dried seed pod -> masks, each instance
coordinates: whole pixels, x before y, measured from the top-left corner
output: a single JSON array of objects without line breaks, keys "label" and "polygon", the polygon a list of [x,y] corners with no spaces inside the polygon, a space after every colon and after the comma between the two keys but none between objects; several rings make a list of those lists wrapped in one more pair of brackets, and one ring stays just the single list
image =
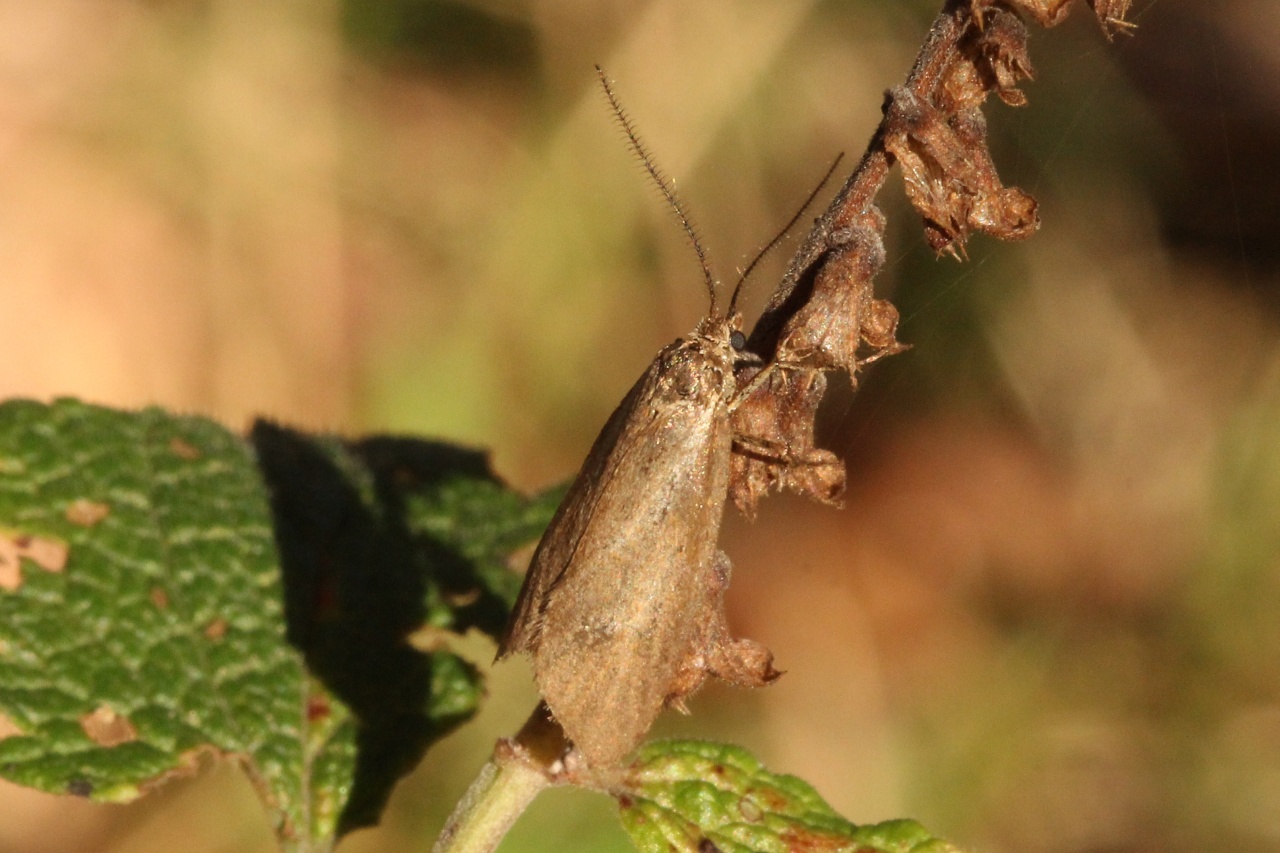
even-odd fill
[{"label": "dried seed pod", "polygon": [[[773,491],[786,489],[828,504],[838,504],[844,492],[846,475],[843,464],[832,452],[815,447],[814,418],[826,388],[825,372],[812,369],[778,369],[733,413],[734,432],[752,439],[740,439],[731,460],[729,496],[744,515],[753,518],[760,498]],[[739,383],[752,380],[755,368],[749,368]]]},{"label": "dried seed pod", "polygon": [[1011,106],[1024,106],[1027,98],[1017,87],[1021,81],[1032,79],[1033,71],[1027,46],[1028,34],[1025,25],[1014,13],[1001,7],[995,7],[988,12],[982,27],[969,29],[958,45],[958,54],[941,80],[935,105],[946,114],[980,106],[989,92],[994,92],[1005,103]]},{"label": "dried seed pod", "polygon": [[[896,341],[898,314],[891,304],[873,297],[872,278],[883,262],[883,218],[872,202],[894,161],[901,166],[909,199],[925,219],[926,237],[933,249],[960,257],[969,234],[978,230],[1006,240],[1029,237],[1039,226],[1036,199],[1019,189],[1002,185],[989,152],[981,107],[990,92],[1009,105],[1020,106],[1027,100],[1017,86],[1033,74],[1027,47],[1027,31],[1017,9],[1050,27],[1068,14],[1070,0],[970,0],[949,4],[941,11],[905,85],[887,93],[882,121],[865,157],[801,244],[750,337],[750,347],[769,360],[773,373],[734,415],[735,430],[757,437],[755,446],[742,442],[733,458],[730,495],[741,510],[752,515],[758,499],[772,489],[787,488],[829,503],[837,499],[844,484],[844,467],[833,455],[814,447],[813,421],[825,384],[824,370],[844,369],[853,377],[865,364],[907,348]],[[1130,0],[1089,0],[1107,35],[1126,27]],[[760,368],[741,366],[739,383],[744,386]]]},{"label": "dried seed pod", "polygon": [[[989,12],[1006,4],[1021,10],[1046,27],[1052,27],[1062,22],[1069,14],[1072,0],[972,0],[972,14],[980,26]],[[1088,0],[1105,34],[1110,38],[1119,32],[1129,32],[1136,26],[1126,19],[1133,0]]]},{"label": "dried seed pod", "polygon": [[1020,189],[1003,187],[987,148],[985,119],[976,107],[949,117],[905,87],[891,90],[883,145],[901,166],[908,197],[925,221],[927,239],[936,252],[959,255],[969,234],[975,229],[1006,240],[1026,239],[1040,227],[1035,199]]},{"label": "dried seed pod", "polygon": [[854,375],[857,368],[857,352],[863,339],[863,324],[873,300],[873,279],[883,265],[885,257],[882,235],[885,225],[884,215],[872,205],[863,215],[850,226],[833,235],[834,247],[817,271],[808,301],[784,324],[774,359],[781,365],[828,369],[843,369]]},{"label": "dried seed pod", "polygon": [[[786,489],[828,504],[838,504],[845,487],[844,465],[832,452],[815,447],[814,418],[826,387],[825,370],[843,369],[856,381],[857,370],[865,363],[906,348],[896,341],[897,311],[889,303],[873,298],[873,278],[885,261],[882,233],[886,223],[883,214],[873,205],[830,237],[835,247],[824,255],[811,278],[807,277],[795,295],[803,301],[782,326],[774,351],[772,376],[734,412],[735,431],[756,441],[751,447],[742,441],[732,461],[730,496],[745,515],[753,516],[758,499],[772,490]],[[746,387],[757,367],[740,368],[739,385]],[[858,356],[865,342],[873,351],[865,357]]]}]

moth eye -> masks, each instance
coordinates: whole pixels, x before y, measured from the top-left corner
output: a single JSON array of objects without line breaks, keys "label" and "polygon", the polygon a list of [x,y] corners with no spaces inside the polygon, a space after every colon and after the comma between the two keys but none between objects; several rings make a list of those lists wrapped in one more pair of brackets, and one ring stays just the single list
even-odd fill
[{"label": "moth eye", "polygon": [[730,346],[736,351],[741,351],[745,348],[746,342],[746,338],[742,331],[735,330],[731,334],[729,340]]}]

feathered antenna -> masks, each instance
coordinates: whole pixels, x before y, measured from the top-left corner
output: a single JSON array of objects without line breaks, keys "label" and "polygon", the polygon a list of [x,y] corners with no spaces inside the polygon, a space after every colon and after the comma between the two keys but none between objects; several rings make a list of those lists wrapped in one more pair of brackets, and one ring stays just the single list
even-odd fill
[{"label": "feathered antenna", "polygon": [[715,279],[711,271],[707,256],[691,219],[667,178],[657,167],[654,160],[642,142],[631,120],[618,99],[607,76],[600,66],[596,64],[595,69],[606,97],[618,123],[624,133],[633,152],[676,215],[698,258],[710,297],[710,316],[717,316],[717,291]]},{"label": "feathered antenna", "polygon": [[812,203],[818,194],[827,183],[844,156],[842,151],[836,157],[818,184],[810,193],[801,206],[781,230],[760,250],[742,273],[733,290],[727,315],[734,315],[739,296],[745,283],[756,267],[767,254],[779,244],[795,225]]}]

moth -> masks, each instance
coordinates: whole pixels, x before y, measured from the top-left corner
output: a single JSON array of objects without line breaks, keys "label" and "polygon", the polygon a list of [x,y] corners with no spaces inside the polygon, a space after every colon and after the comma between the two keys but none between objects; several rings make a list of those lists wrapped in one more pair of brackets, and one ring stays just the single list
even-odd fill
[{"label": "moth", "polygon": [[699,255],[710,296],[709,312],[690,334],[663,348],[608,420],[535,551],[498,656],[522,652],[531,655],[534,675],[544,701],[586,764],[599,770],[615,766],[638,744],[664,706],[677,705],[710,675],[744,686],[764,686],[779,676],[764,645],[730,636],[723,603],[732,565],[717,543],[729,486],[735,442],[732,414],[763,380],[740,383],[735,368],[760,359],[748,353],[737,303],[741,280],[723,314],[717,308],[717,287],[685,211],[665,178],[658,172],[602,71],[596,68],[605,94],[632,148],[677,215]]}]

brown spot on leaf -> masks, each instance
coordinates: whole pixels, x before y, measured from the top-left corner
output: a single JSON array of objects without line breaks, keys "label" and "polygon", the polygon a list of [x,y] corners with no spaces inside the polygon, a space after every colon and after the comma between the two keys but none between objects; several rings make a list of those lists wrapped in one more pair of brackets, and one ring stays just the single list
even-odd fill
[{"label": "brown spot on leaf", "polygon": [[67,562],[68,546],[64,543],[56,540],[39,537],[21,537],[19,544],[22,556],[26,557],[44,570],[57,573],[63,571]]},{"label": "brown spot on leaf", "polygon": [[177,763],[174,767],[148,779],[141,780],[138,786],[140,793],[147,793],[154,790],[175,779],[190,777],[198,773],[201,767],[226,754],[209,745],[205,745],[181,752],[178,756]]},{"label": "brown spot on leaf", "polygon": [[[825,853],[825,851],[849,851],[850,843],[847,837],[826,834],[816,831],[792,828],[783,832],[779,835],[789,853]],[[859,846],[858,850],[870,849]]]},{"label": "brown spot on leaf", "polygon": [[83,798],[87,798],[91,796],[93,791],[93,786],[92,782],[82,777],[75,777],[67,781],[65,789],[67,794],[73,796]]},{"label": "brown spot on leaf", "polygon": [[175,437],[170,440],[169,445],[170,450],[176,455],[185,460],[193,460],[198,459],[203,455],[200,450],[193,445],[179,437]]},{"label": "brown spot on leaf", "polygon": [[168,609],[170,602],[167,592],[161,587],[152,587],[149,593],[150,600],[157,609],[162,610]]},{"label": "brown spot on leaf", "polygon": [[80,717],[79,722],[87,737],[99,746],[110,748],[136,740],[138,736],[136,730],[127,717],[118,714],[108,706],[102,705],[91,712]]},{"label": "brown spot on leaf", "polygon": [[0,741],[12,737],[21,735],[25,733],[15,722],[4,714],[0,713]]},{"label": "brown spot on leaf", "polygon": [[330,716],[331,712],[331,706],[329,700],[324,695],[313,695],[308,697],[306,714],[308,722],[316,722]]},{"label": "brown spot on leaf", "polygon": [[219,617],[211,621],[204,629],[204,635],[209,639],[214,641],[221,640],[225,635],[228,628],[228,624],[226,620]]},{"label": "brown spot on leaf", "polygon": [[20,561],[20,552],[15,541],[6,536],[0,535],[0,591],[13,592],[20,588],[22,584],[22,575]]},{"label": "brown spot on leaf", "polygon": [[110,505],[81,498],[73,501],[66,507],[65,516],[70,523],[85,527],[92,527],[107,517],[110,513]]},{"label": "brown spot on leaf", "polygon": [[712,841],[708,838],[704,837],[698,842],[698,853],[723,853],[723,851]]},{"label": "brown spot on leaf", "polygon": [[57,540],[29,535],[7,535],[0,532],[0,587],[12,591],[22,584],[20,571],[15,575],[13,568],[5,568],[11,565],[16,566],[19,558],[25,558],[35,563],[38,567],[51,572],[60,572],[65,568],[68,552],[68,548],[66,544]]},{"label": "brown spot on leaf", "polygon": [[330,574],[325,574],[317,580],[313,594],[312,608],[315,619],[319,621],[336,621],[342,618],[343,614],[342,605],[342,597],[337,578]]},{"label": "brown spot on leaf", "polygon": [[790,800],[776,789],[769,787],[753,788],[751,794],[754,799],[763,803],[763,808],[767,811],[778,813],[786,812],[790,804]]}]

